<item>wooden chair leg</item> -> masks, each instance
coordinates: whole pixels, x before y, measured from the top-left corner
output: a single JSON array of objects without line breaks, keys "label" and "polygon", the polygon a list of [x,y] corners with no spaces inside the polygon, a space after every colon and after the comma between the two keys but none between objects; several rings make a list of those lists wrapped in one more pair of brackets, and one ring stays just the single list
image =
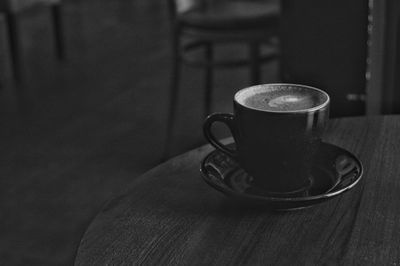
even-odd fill
[{"label": "wooden chair leg", "polygon": [[57,57],[61,60],[65,59],[65,48],[63,34],[62,15],[61,8],[61,4],[58,3],[51,6],[51,11],[52,15],[54,32]]},{"label": "wooden chair leg", "polygon": [[6,21],[8,29],[10,51],[11,55],[13,74],[15,80],[19,81],[21,78],[22,74],[21,63],[21,59],[20,55],[21,51],[19,36],[18,25],[18,14],[9,13],[7,14],[6,15]]},{"label": "wooden chair leg", "polygon": [[[205,85],[204,106],[204,117],[207,117],[210,113],[211,111],[212,97],[213,74],[213,68],[211,64],[208,64],[205,69]],[[213,47],[211,43],[207,43],[206,45],[205,43],[205,55],[206,61],[211,63],[213,59]]]},{"label": "wooden chair leg", "polygon": [[250,65],[251,79],[252,85],[255,85],[260,83],[260,50],[259,43],[252,43],[249,45],[250,51]]},{"label": "wooden chair leg", "polygon": [[179,53],[180,45],[179,38],[176,34],[173,41],[173,64],[171,70],[169,100],[168,114],[167,123],[166,141],[165,143],[163,159],[167,159],[170,155],[172,146],[173,136],[173,131],[175,126],[176,120],[176,116],[179,93],[179,85],[181,65]]}]

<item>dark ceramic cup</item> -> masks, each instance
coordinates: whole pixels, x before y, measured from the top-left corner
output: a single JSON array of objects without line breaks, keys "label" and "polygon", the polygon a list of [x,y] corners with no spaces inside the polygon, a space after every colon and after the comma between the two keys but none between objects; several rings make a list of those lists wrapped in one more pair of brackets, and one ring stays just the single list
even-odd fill
[{"label": "dark ceramic cup", "polygon": [[[243,89],[237,92],[234,97],[234,114],[216,113],[208,116],[204,123],[203,128],[205,138],[217,149],[235,159],[252,178],[255,185],[272,193],[283,196],[301,191],[310,186],[311,179],[309,175],[313,162],[314,155],[321,142],[321,137],[329,116],[329,104],[330,100],[328,94],[319,89],[303,85],[291,84],[262,84]],[[215,122],[225,123],[229,128],[236,144],[236,150],[230,149],[217,140],[210,129]]]}]

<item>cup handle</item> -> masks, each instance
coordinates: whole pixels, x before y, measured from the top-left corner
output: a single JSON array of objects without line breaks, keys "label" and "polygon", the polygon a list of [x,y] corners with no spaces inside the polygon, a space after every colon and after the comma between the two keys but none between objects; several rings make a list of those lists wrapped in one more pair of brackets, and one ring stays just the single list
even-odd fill
[{"label": "cup handle", "polygon": [[228,148],[217,139],[213,134],[211,130],[212,125],[216,122],[221,122],[227,125],[231,132],[234,138],[235,136],[235,128],[234,117],[232,114],[224,113],[216,113],[209,115],[206,119],[203,125],[203,132],[205,137],[211,144],[213,146],[225,154],[233,158],[237,158],[237,153],[235,150],[231,149]]}]

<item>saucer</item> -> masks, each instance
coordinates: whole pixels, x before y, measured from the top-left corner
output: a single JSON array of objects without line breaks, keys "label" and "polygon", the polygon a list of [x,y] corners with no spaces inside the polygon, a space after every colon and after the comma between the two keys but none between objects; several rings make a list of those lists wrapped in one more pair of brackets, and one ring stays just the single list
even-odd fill
[{"label": "saucer", "polygon": [[[362,164],[357,157],[348,151],[332,144],[322,143],[315,157],[314,164],[311,171],[309,184],[305,190],[298,194],[289,194],[285,196],[273,194],[265,190],[258,188],[254,185],[252,176],[246,173],[234,159],[217,150],[212,151],[202,161],[200,170],[203,178],[207,184],[230,197],[253,204],[260,204],[275,210],[289,210],[300,209],[311,206],[326,201],[347,191],[354,187],[360,180],[362,176],[363,170]],[[232,148],[234,144],[227,145]]]}]

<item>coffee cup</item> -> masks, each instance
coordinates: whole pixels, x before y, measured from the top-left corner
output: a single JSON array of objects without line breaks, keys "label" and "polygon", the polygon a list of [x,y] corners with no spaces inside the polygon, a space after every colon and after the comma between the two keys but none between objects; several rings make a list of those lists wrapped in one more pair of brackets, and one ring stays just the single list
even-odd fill
[{"label": "coffee cup", "polygon": [[[215,113],[207,117],[203,126],[205,138],[217,149],[236,160],[239,164],[253,179],[254,185],[276,195],[286,195],[303,190],[311,184],[310,173],[315,154],[321,143],[321,138],[329,116],[329,105],[330,99],[328,93],[313,87],[296,84],[275,83],[258,85],[242,89],[235,94],[233,104],[235,114],[221,113]],[[236,145],[235,149],[225,146],[213,134],[211,129],[214,122],[221,122],[226,124],[230,130]]]}]

